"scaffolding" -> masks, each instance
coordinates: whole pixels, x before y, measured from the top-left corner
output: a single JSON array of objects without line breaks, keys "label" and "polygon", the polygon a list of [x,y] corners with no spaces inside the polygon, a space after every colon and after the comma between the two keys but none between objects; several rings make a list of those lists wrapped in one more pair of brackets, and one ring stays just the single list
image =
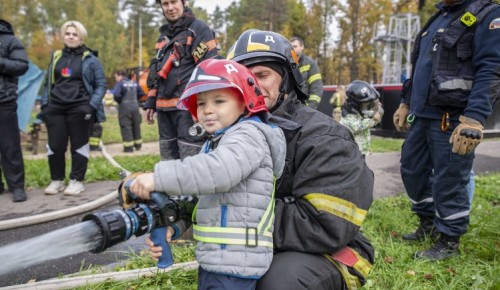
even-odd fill
[{"label": "scaffolding", "polygon": [[409,13],[404,14],[391,15],[386,35],[376,36],[375,40],[384,43],[383,64],[383,72],[382,83],[387,84],[393,84],[400,83],[411,76],[411,52],[414,41],[420,29],[420,20],[418,15]]}]

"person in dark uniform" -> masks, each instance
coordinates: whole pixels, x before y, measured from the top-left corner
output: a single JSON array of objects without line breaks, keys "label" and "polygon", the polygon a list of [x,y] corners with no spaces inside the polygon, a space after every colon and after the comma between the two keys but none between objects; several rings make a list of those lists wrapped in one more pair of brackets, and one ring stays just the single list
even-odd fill
[{"label": "person in dark uniform", "polygon": [[414,257],[429,260],[440,260],[459,255],[459,238],[467,232],[469,222],[470,204],[467,188],[469,183],[475,148],[482,140],[485,121],[492,112],[492,103],[500,95],[500,5],[487,0],[444,0],[437,4],[438,11],[427,23],[417,36],[412,55],[413,70],[410,78],[405,82],[400,106],[394,115],[394,125],[399,132],[409,129],[409,133],[403,145],[401,155],[401,176],[412,205],[412,210],[419,218],[420,224],[416,231],[403,236],[404,241],[421,241],[428,237],[435,238],[435,242],[429,249],[415,252]]},{"label": "person in dark uniform", "polygon": [[196,65],[202,60],[215,57],[217,53],[216,44],[213,33],[206,23],[196,18],[192,11],[186,5],[185,0],[157,0],[156,3],[161,5],[162,11],[167,23],[160,27],[160,37],[156,45],[157,53],[156,58],[152,60],[148,77],[148,97],[143,106],[148,124],[154,124],[153,114],[157,113],[160,142],[160,154],[162,160],[177,159],[199,153],[204,140],[200,137],[188,135],[189,129],[194,123],[192,117],[188,112],[177,109],[176,105]]},{"label": "person in dark uniform", "polygon": [[142,119],[139,110],[139,98],[145,95],[144,92],[137,82],[126,77],[126,71],[122,70],[115,71],[116,84],[113,90],[114,99],[118,104],[118,115],[122,138],[124,152],[133,152],[135,147],[136,150],[140,150],[142,145],[141,129],[140,126]]},{"label": "person in dark uniform", "polygon": [[[17,108],[17,101],[18,77],[24,74],[28,69],[28,59],[23,46],[19,40],[15,37],[11,24],[0,18],[0,137],[0,157],[1,161],[0,180],[2,169],[4,174],[9,190],[13,195],[13,202],[21,202],[27,200],[27,196],[24,189],[25,183],[25,173],[18,125]],[[0,182],[1,186],[0,191],[4,191],[3,183]]]}]

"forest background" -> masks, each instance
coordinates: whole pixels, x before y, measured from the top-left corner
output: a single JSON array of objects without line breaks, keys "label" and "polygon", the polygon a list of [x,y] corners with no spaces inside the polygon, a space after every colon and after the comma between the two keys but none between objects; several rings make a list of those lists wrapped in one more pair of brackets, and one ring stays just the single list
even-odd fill
[{"label": "forest background", "polygon": [[[220,45],[219,55],[225,56],[227,50],[242,32],[251,28],[276,31],[288,38],[295,35],[302,37],[306,44],[306,53],[318,62],[325,85],[346,84],[355,79],[361,79],[373,83],[381,83],[383,66],[382,59],[383,43],[374,40],[388,25],[390,16],[401,13],[419,13],[422,25],[435,10],[434,6],[439,1],[407,0],[246,0],[233,1],[227,8],[221,10],[216,1],[212,1],[215,8],[211,14],[196,5],[197,1],[190,0],[189,4],[197,17],[207,22],[215,32]],[[154,56],[154,45],[159,35],[158,29],[165,21],[160,7],[152,0],[0,0],[0,17],[13,25],[17,36],[21,39],[32,62],[42,69],[47,68],[50,58],[51,52],[63,46],[59,33],[60,25],[69,20],[77,20],[83,23],[89,33],[85,43],[88,47],[99,52],[99,56],[111,85],[113,82],[113,72],[118,69],[132,68],[140,66],[147,67]],[[337,32],[328,31],[332,21],[337,21]],[[142,31],[141,50],[139,43],[139,25]]]}]

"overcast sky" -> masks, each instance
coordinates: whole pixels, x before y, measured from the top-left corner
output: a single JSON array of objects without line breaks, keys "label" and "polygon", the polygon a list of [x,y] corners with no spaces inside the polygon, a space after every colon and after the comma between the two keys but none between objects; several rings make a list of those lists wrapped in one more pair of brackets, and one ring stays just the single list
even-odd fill
[{"label": "overcast sky", "polygon": [[[213,12],[213,11],[217,5],[223,10],[229,6],[234,0],[195,0],[195,7],[200,7],[206,9],[209,14]],[[235,1],[238,2],[237,0]]]}]

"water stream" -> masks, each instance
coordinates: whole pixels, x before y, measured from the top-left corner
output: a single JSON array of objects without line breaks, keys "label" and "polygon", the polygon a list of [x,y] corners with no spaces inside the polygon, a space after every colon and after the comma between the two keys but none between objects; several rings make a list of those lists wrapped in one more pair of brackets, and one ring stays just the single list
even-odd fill
[{"label": "water stream", "polygon": [[102,237],[98,226],[92,221],[87,221],[81,223],[50,232],[43,235],[19,242],[14,243],[0,248],[0,275],[17,270],[21,268],[45,262],[51,260],[75,254],[92,250],[101,242]]}]

